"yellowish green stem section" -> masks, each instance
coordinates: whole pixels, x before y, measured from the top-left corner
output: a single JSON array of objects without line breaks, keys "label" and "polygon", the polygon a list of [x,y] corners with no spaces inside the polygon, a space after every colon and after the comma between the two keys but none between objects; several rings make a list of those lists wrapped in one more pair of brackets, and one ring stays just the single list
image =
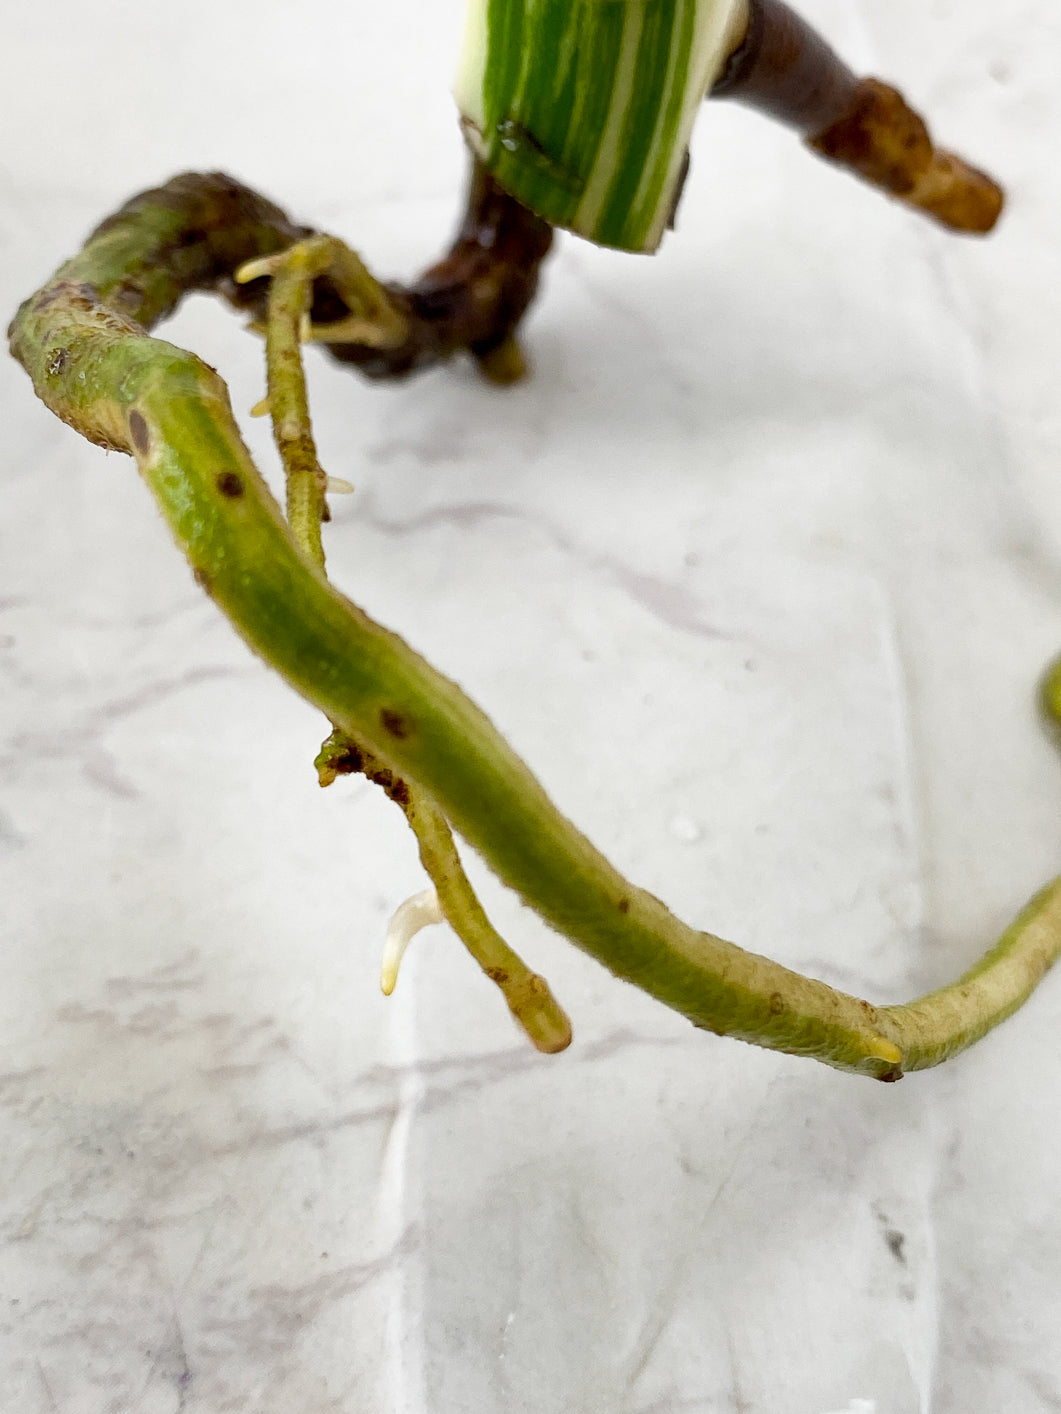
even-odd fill
[{"label": "yellowish green stem section", "polygon": [[657,247],[675,207],[690,135],[700,103],[747,27],[747,0],[468,0],[464,43],[455,90],[468,141],[494,178],[524,205],[554,225],[570,229],[597,243],[632,251],[652,251]]},{"label": "yellowish green stem section", "polygon": [[[555,929],[624,978],[708,1030],[883,1080],[935,1064],[970,1045],[1020,1006],[1061,950],[1061,878],[1040,892],[982,961],[953,984],[905,1006],[879,1008],[679,921],[657,898],[624,879],[548,798],[528,768],[460,688],[341,594],[298,542],[243,445],[220,377],[193,355],[148,336],[144,326],[172,305],[185,245],[174,238],[173,209],[144,197],[124,210],[20,310],[11,328],[11,347],[48,407],[93,441],[133,454],[194,574],[249,645],[346,734],[421,796],[427,808],[456,829],[506,882]],[[249,231],[231,248],[232,268],[266,249],[274,238]],[[1055,720],[1061,713],[1061,670],[1055,669],[1042,698]]]},{"label": "yellowish green stem section", "polygon": [[[309,318],[315,277],[332,277],[351,314],[341,325],[327,325],[328,338],[346,337],[377,347],[405,339],[405,321],[353,251],[331,237],[316,235],[295,243],[284,251],[247,262],[235,274],[242,285],[266,275],[270,280],[266,325],[267,406],[273,420],[274,436],[285,472],[288,521],[297,544],[310,562],[323,571],[325,562],[320,525],[327,516],[325,493],[329,481],[319,464],[309,414],[301,341],[312,333]],[[321,784],[328,785],[339,774],[355,769],[382,786],[403,811],[417,839],[421,862],[432,881],[442,914],[486,974],[499,987],[514,1018],[537,1049],[550,1054],[563,1050],[571,1041],[571,1025],[543,978],[533,973],[490,924],[468,880],[447,823],[423,793],[398,778],[338,728],[323,746],[316,763]]]},{"label": "yellowish green stem section", "polygon": [[561,1052],[573,1039],[570,1021],[551,993],[546,980],[532,971],[506,942],[490,922],[465,873],[447,822],[422,791],[411,788],[403,809],[417,839],[421,863],[435,887],[442,914],[484,972],[500,989],[515,1020],[538,1050],[547,1053]]},{"label": "yellowish green stem section", "polygon": [[271,413],[275,441],[285,469],[287,517],[295,537],[306,555],[319,567],[325,566],[320,526],[327,513],[325,496],[327,477],[319,463],[309,415],[307,392],[301,354],[301,339],[311,306],[313,277],[321,272],[324,262],[313,258],[320,237],[293,246],[290,251],[250,262],[236,273],[242,283],[265,275],[271,277],[266,335],[267,404]]},{"label": "yellowish green stem section", "polygon": [[[567,1048],[572,1038],[571,1023],[542,976],[533,973],[490,923],[466,875],[448,824],[426,793],[398,777],[339,728],[324,743],[315,763],[321,785],[328,786],[341,774],[359,773],[380,786],[403,811],[417,841],[420,860],[433,885],[438,917],[430,921],[447,921],[484,973],[499,988],[515,1020],[538,1050],[552,1054]],[[384,992],[391,994],[404,944],[392,966],[384,963]]]}]

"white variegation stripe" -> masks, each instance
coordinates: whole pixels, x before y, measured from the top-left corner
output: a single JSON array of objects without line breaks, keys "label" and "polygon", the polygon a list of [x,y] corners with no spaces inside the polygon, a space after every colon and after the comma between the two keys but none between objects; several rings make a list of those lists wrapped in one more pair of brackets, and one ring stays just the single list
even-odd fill
[{"label": "white variegation stripe", "polygon": [[[661,148],[667,134],[666,116],[676,85],[685,80],[685,73],[679,72],[685,14],[689,4],[697,4],[697,0],[682,0],[676,11],[668,57],[668,74],[658,111],[653,136],[633,205],[638,211],[644,206],[656,179],[657,165],[661,158]],[[673,184],[674,174],[668,171],[668,179],[663,187],[668,188]],[[682,160],[684,149],[678,155],[678,163]]]},{"label": "white variegation stripe", "polygon": [[615,175],[618,149],[624,121],[632,102],[636,77],[636,61],[644,20],[644,0],[629,0],[618,64],[614,79],[611,100],[595,163],[576,213],[574,225],[578,230],[593,229],[605,203]]},{"label": "white variegation stripe", "polygon": [[454,92],[463,115],[481,132],[485,124],[485,107],[484,84],[489,52],[489,39],[487,17],[487,0],[467,0],[462,42],[454,84]]},{"label": "white variegation stripe", "polygon": [[[675,73],[678,37],[681,33],[680,14],[675,26],[671,60],[672,68],[651,151],[642,176],[635,203],[638,208],[643,206],[655,178],[657,163],[660,159],[659,144],[664,140],[663,115],[675,83],[684,83],[686,87],[684,110],[677,126],[676,139],[671,150],[664,192],[673,192],[688,146],[701,102],[722,71],[729,56],[737,46],[748,28],[749,0],[686,0],[696,5],[698,11],[688,65],[684,74]],[[646,244],[651,249],[659,242],[671,213],[669,198],[648,225]]]}]

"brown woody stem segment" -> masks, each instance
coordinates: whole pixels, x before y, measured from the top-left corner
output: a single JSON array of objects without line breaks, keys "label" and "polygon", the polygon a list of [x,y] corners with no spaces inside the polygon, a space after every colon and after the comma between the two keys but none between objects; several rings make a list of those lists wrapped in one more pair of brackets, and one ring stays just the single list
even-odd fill
[{"label": "brown woody stem segment", "polygon": [[749,0],[749,22],[746,34],[711,93],[711,97],[730,97],[764,112],[801,132],[809,148],[951,229],[971,233],[985,233],[993,228],[1002,210],[1004,194],[996,182],[955,155],[935,147],[924,120],[907,104],[900,92],[874,78],[858,79],[809,25],[780,0]]},{"label": "brown woody stem segment", "polygon": [[[446,359],[459,350],[469,350],[490,382],[511,382],[524,371],[514,346],[514,331],[537,291],[539,267],[549,251],[554,229],[501,189],[479,163],[472,164],[464,219],[450,251],[409,287],[386,286],[395,307],[407,319],[407,338],[392,348],[378,349],[347,343],[326,344],[334,359],[354,364],[371,377],[401,376]],[[342,308],[333,315],[320,294],[311,313],[315,324],[342,317]]]},{"label": "brown woody stem segment", "polygon": [[[408,287],[392,283],[383,287],[395,317],[404,323],[404,338],[381,348],[376,340],[327,339],[328,326],[344,324],[355,311],[343,296],[345,281],[326,273],[314,281],[310,317],[330,355],[376,378],[401,376],[434,365],[466,350],[492,382],[518,376],[520,364],[513,346],[516,328],[536,292],[540,265],[552,245],[552,228],[502,191],[477,163],[472,164],[462,225],[448,253]],[[185,294],[199,289],[217,293],[267,326],[270,282],[266,275],[239,285],[233,275],[246,262],[276,254],[316,234],[311,227],[295,224],[273,203],[222,173],[188,173],[133,198],[91,234],[95,248],[110,247],[123,272],[111,294],[115,309],[149,325],[169,315]],[[149,266],[131,244],[127,233],[146,215],[172,233],[159,239]]]}]

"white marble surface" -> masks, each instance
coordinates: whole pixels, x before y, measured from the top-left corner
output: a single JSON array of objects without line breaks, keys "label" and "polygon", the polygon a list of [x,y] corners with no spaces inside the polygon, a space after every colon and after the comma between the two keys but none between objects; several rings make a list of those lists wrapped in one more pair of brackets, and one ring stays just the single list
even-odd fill
[{"label": "white marble surface", "polygon": [[[323,724],[247,653],[192,583],[126,458],[99,454],[42,411],[17,367],[2,361],[0,577],[0,1405],[7,1414],[833,1414],[1031,1414],[1061,1408],[1060,978],[990,1040],[948,1067],[885,1088],[700,1034],[583,959],[485,880],[495,919],[551,979],[575,1019],[576,1042],[562,1058],[535,1057],[449,935],[425,934],[389,1002],[375,977],[388,912],[422,882],[402,821],[374,788],[347,780],[321,793],[310,765]],[[678,232],[651,263],[561,241],[527,332],[534,378],[502,395],[461,365],[386,389],[315,361],[312,390],[324,463],[358,487],[327,532],[333,577],[467,687],[605,852],[689,919],[884,1002],[952,977],[979,953],[1061,859],[1061,767],[1035,723],[1033,683],[1061,642],[1061,280],[1058,271],[1061,20],[1049,2],[807,0],[805,8],[855,63],[900,80],[946,138],[1005,178],[1012,205],[995,240],[954,240],[805,156],[790,135],[736,109],[705,110]],[[82,5],[9,6],[0,56],[0,306],[9,311],[126,195],[184,168],[223,167],[356,244],[381,273],[407,275],[439,251],[453,224],[462,158],[447,92],[460,0],[282,4]],[[261,396],[260,349],[228,312],[195,300],[169,330],[222,368],[242,409]],[[248,432],[270,470],[267,429]]]}]

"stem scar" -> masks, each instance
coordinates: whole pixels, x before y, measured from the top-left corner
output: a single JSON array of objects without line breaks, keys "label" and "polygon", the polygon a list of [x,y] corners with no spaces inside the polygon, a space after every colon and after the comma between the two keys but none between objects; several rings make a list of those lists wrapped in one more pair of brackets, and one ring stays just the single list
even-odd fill
[{"label": "stem scar", "polygon": [[136,451],[142,456],[146,456],[150,449],[150,435],[146,419],[138,410],[134,409],[129,413],[128,422],[130,434]]}]

